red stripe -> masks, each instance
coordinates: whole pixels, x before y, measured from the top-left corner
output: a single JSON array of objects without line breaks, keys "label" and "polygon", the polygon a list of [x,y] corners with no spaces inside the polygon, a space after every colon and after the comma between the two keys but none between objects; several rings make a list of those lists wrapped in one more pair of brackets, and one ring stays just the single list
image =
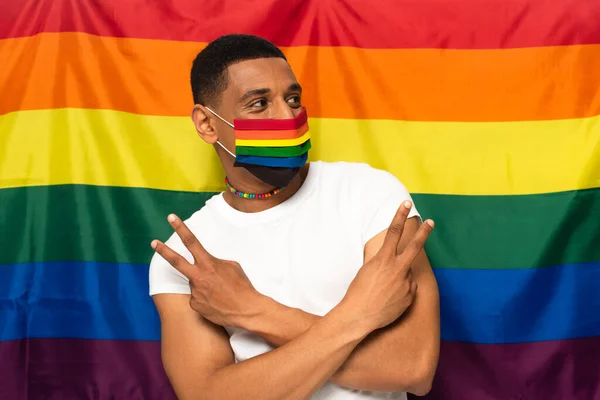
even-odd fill
[{"label": "red stripe", "polygon": [[176,398],[162,366],[160,355],[160,342],[132,341],[111,341],[72,339],[29,339],[0,343],[0,398],[15,400],[40,399],[119,399],[169,400]]},{"label": "red stripe", "polygon": [[173,0],[169,1],[117,0],[78,1],[70,0],[16,0],[3,2],[0,14],[0,38],[28,36],[43,32],[76,31],[108,36],[207,42],[223,34],[234,32],[254,34],[265,37],[282,46],[350,46],[368,48],[506,48],[600,43],[600,0],[518,0],[506,1],[458,0],[446,2],[405,0],[353,1],[293,0],[268,0],[248,2],[236,0]]},{"label": "red stripe", "polygon": [[245,130],[254,131],[260,130],[261,131],[267,131],[296,130],[302,128],[307,122],[307,114],[306,109],[302,109],[298,115],[294,118],[280,119],[234,119],[233,123],[236,132]]},{"label": "red stripe", "polygon": [[275,140],[296,139],[301,137],[309,130],[308,123],[305,123],[302,127],[298,129],[284,130],[235,130],[235,140]]},{"label": "red stripe", "polygon": [[486,400],[511,399],[600,399],[600,336],[580,339],[516,344],[486,345],[452,342],[442,342],[439,366],[432,390],[425,400],[463,400],[467,399]]}]

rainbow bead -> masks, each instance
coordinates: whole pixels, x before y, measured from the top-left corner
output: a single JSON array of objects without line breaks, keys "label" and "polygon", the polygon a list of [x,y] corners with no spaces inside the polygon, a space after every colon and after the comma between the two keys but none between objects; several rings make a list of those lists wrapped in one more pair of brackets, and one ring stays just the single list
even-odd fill
[{"label": "rainbow bead", "polygon": [[251,194],[242,192],[237,190],[232,186],[227,178],[225,178],[225,184],[229,191],[235,195],[239,197],[253,199],[264,199],[269,198],[281,192],[286,187],[276,188],[271,191],[266,193],[256,194]]}]

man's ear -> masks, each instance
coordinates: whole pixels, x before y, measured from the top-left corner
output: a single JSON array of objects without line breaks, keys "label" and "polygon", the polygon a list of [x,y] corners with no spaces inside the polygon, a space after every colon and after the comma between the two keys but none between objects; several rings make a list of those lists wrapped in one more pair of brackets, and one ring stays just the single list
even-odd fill
[{"label": "man's ear", "polygon": [[216,130],[214,118],[210,115],[208,110],[200,104],[195,104],[192,110],[191,117],[193,121],[194,125],[199,136],[206,142],[210,144],[217,143],[218,137]]}]

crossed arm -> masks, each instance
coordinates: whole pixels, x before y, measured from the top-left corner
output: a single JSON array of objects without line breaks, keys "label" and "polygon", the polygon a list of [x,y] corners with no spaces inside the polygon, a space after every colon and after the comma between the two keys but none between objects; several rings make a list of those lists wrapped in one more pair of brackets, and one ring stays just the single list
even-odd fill
[{"label": "crossed arm", "polygon": [[[238,384],[219,388],[219,393],[227,393],[233,398],[244,393],[247,397],[253,391],[263,397],[267,394],[260,382],[269,382],[269,391],[273,398],[296,398],[302,393],[311,392],[329,380],[348,388],[381,391],[405,391],[420,395],[428,393],[437,365],[439,346],[439,297],[436,282],[425,253],[421,251],[412,264],[413,279],[418,283],[418,291],[410,308],[395,322],[382,329],[363,329],[359,320],[348,319],[352,309],[339,307],[325,317],[315,316],[296,309],[286,307],[266,297],[261,300],[261,312],[250,318],[243,328],[261,336],[278,349],[235,365],[227,335],[222,328],[206,320],[189,307],[190,296],[165,294],[153,296],[161,318],[163,361],[166,371],[177,393],[185,400],[191,394],[208,393],[222,381],[231,381],[233,374]],[[401,251],[418,231],[418,219],[412,218],[406,222],[398,247]],[[386,232],[382,232],[365,245],[365,262],[372,258],[382,246]],[[292,385],[300,376],[303,384]]]},{"label": "crossed arm", "polygon": [[[418,290],[412,305],[397,321],[385,328],[374,332],[361,342],[330,380],[341,386],[354,389],[378,391],[405,391],[419,395],[424,395],[429,391],[438,363],[440,333],[439,320],[439,297],[437,284],[425,252],[423,250],[412,264],[413,278],[418,284]],[[295,339],[321,318],[298,309],[292,309],[267,298],[264,309],[265,313],[255,320],[249,330],[260,336],[274,346],[280,346]],[[365,262],[371,259],[382,246],[386,230],[369,241],[365,247]],[[418,218],[412,218],[406,222],[404,234],[399,246],[402,250],[418,229]]]}]

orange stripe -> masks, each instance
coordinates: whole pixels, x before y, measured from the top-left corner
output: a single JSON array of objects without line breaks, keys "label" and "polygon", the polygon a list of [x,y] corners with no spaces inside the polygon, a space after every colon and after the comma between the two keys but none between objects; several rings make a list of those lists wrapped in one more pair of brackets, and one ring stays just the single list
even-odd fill
[{"label": "orange stripe", "polygon": [[[600,67],[600,45],[491,50],[445,50],[435,49],[381,50],[338,47],[297,47],[284,49],[304,89],[304,101],[311,117],[418,120],[476,121],[536,120],[586,117],[600,114]],[[0,113],[20,110],[70,107],[112,109],[151,115],[189,115],[192,104],[189,82],[189,71],[192,60],[204,44],[140,39],[103,38],[80,33],[56,33],[0,41],[0,57],[4,62],[0,83],[3,99],[0,106]]]}]

